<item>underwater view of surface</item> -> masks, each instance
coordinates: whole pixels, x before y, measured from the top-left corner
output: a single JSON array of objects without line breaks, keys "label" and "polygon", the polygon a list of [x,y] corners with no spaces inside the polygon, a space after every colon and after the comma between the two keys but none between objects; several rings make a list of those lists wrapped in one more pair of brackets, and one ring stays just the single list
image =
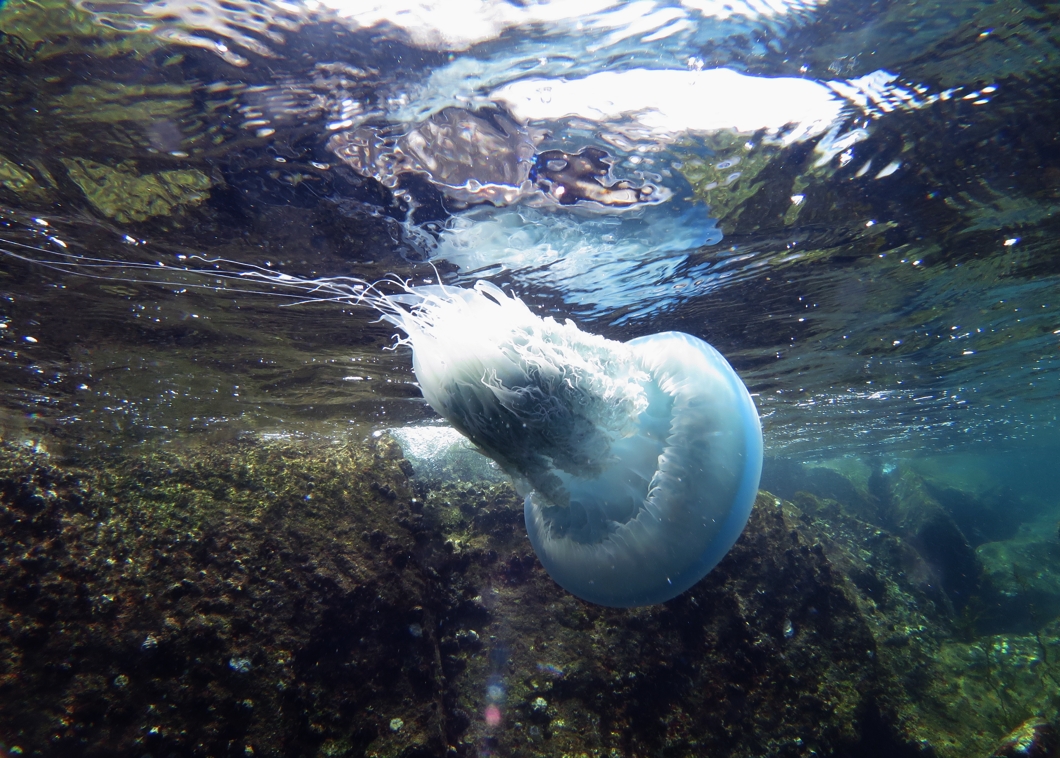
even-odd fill
[{"label": "underwater view of surface", "polygon": [[0,0],[0,756],[938,756],[1060,756],[1060,3],[1033,0]]}]

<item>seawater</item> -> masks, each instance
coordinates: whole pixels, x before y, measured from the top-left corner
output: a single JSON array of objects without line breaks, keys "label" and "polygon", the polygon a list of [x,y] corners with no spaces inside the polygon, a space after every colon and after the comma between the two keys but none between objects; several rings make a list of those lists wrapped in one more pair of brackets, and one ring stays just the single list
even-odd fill
[{"label": "seawater", "polygon": [[[247,443],[372,443],[393,433],[427,488],[498,485],[498,472],[463,449],[437,444],[420,457],[414,440],[437,434],[438,419],[420,398],[408,352],[392,349],[393,330],[360,305],[287,284],[396,276],[414,285],[490,280],[544,314],[619,341],[674,329],[705,339],[726,356],[753,394],[766,435],[763,489],[801,509],[807,527],[829,533],[854,557],[841,565],[866,596],[889,582],[883,537],[851,547],[861,526],[898,539],[925,594],[908,596],[923,619],[898,622],[888,649],[905,651],[920,624],[924,659],[968,684],[970,694],[939,719],[965,723],[979,709],[988,738],[923,736],[940,755],[982,752],[1028,719],[1054,720],[1055,621],[1060,612],[1056,477],[1060,320],[1055,239],[1060,173],[1055,137],[1057,46],[1055,8],[1022,2],[919,4],[640,2],[390,4],[323,2],[19,3],[0,4],[0,330],[3,441],[63,461]],[[535,682],[559,692],[524,697],[520,749],[548,754],[571,665],[542,657]],[[507,725],[509,680],[502,654],[489,654],[490,702],[454,706],[481,727],[489,705]],[[404,749],[388,720],[375,737],[351,741],[350,753]],[[639,755],[645,730],[593,747]],[[503,749],[456,733],[445,739],[463,752]],[[795,734],[761,752],[800,755]],[[0,742],[47,754],[50,748],[0,734]],[[937,704],[943,695],[912,687],[906,694]],[[480,650],[464,636],[454,656]]]}]

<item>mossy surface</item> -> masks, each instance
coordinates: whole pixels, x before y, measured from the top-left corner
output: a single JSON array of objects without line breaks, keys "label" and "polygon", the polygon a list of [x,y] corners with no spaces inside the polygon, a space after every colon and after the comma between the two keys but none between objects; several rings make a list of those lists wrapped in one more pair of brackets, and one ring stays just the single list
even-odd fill
[{"label": "mossy surface", "polygon": [[30,202],[43,200],[47,197],[47,193],[40,185],[31,174],[20,167],[13,161],[0,154],[0,191],[5,191],[19,198]]},{"label": "mossy surface", "polygon": [[748,200],[764,186],[759,176],[777,155],[774,151],[753,146],[754,137],[733,132],[719,132],[704,138],[706,151],[700,147],[685,154],[678,153],[681,163],[680,172],[692,186],[694,198],[708,205],[711,215],[720,221],[723,229],[730,232],[734,227]]},{"label": "mossy surface", "polygon": [[410,703],[434,678],[429,643],[410,634],[409,625],[424,614],[422,577],[408,568],[415,542],[393,509],[409,501],[398,459],[386,445],[354,449],[337,445],[312,452],[283,445],[247,445],[222,450],[149,453],[131,460],[96,461],[88,467],[57,468],[27,449],[4,449],[2,529],[5,553],[19,557],[3,570],[3,729],[5,740],[31,754],[138,755],[155,750],[185,754],[227,754],[231,742],[264,755],[311,755],[327,737],[365,748],[400,711],[406,740],[439,743],[437,720],[427,703]]},{"label": "mossy surface", "polygon": [[0,33],[17,40],[17,47],[24,52],[23,57],[41,61],[52,57],[89,50],[96,56],[102,58],[130,54],[144,54],[161,46],[161,42],[148,33],[137,33],[133,30],[117,30],[98,23],[97,19],[74,2],[65,0],[8,0],[0,5]]},{"label": "mossy surface", "polygon": [[196,206],[205,200],[212,183],[206,175],[196,170],[174,170],[139,174],[132,163],[125,162],[112,167],[86,159],[62,159],[71,178],[84,193],[89,201],[101,214],[120,222],[144,221],[155,216],[168,216],[176,210]]},{"label": "mossy surface", "polygon": [[[924,719],[932,725],[942,755],[990,755],[990,750],[1009,732],[1031,717],[1043,717],[1047,721],[1055,721],[1060,705],[1060,631],[1055,623],[1033,634],[1021,635],[1008,634],[987,636],[972,642],[950,641],[941,646],[936,662],[936,675],[932,678],[929,697],[925,699]],[[979,729],[969,728],[974,723]]]},{"label": "mossy surface", "polygon": [[[502,482],[421,483],[393,440],[385,435],[363,442],[313,442],[297,438],[155,445],[59,460],[27,446],[0,446],[0,542],[9,559],[0,570],[0,732],[25,754],[139,756],[144,754],[318,756],[474,755],[719,756],[965,755],[1052,703],[1043,684],[1051,669],[1033,663],[1039,695],[1004,700],[986,729],[970,724],[961,710],[1023,681],[1028,667],[1001,665],[986,679],[965,659],[985,643],[951,639],[950,607],[933,588],[923,558],[900,537],[849,513],[841,503],[803,494],[795,504],[761,493],[745,534],[719,566],[689,592],[661,606],[623,610],[589,605],[560,590],[542,570],[525,536],[520,498]],[[943,675],[961,689],[959,702],[936,679]],[[1053,647],[1044,636],[1036,654],[1052,660]],[[1038,638],[1009,639],[1020,651]]]}]

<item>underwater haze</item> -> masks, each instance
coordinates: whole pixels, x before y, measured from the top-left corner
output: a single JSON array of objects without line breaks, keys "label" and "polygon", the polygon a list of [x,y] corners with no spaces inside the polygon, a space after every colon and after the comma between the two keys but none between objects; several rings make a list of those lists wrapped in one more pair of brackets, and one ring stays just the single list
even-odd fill
[{"label": "underwater haze", "polygon": [[1060,756],[1060,4],[1036,0],[421,0],[0,0],[0,756],[149,756]]}]

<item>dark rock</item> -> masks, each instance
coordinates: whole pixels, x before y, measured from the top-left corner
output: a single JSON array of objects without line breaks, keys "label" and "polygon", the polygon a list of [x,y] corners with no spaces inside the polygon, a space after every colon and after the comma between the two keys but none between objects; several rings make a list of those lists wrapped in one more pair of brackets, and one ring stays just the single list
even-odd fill
[{"label": "dark rock", "polygon": [[761,488],[788,500],[794,500],[798,492],[806,491],[818,498],[833,500],[843,504],[850,513],[870,522],[879,522],[882,517],[880,501],[873,489],[873,471],[858,459],[852,458],[822,463],[805,463],[783,458],[770,458],[764,461]]},{"label": "dark rock", "polygon": [[1060,543],[1050,531],[1046,522],[1032,523],[1023,526],[1011,539],[981,544],[976,551],[983,566],[986,585],[983,600],[983,621],[981,625],[985,630],[996,633],[1006,631],[1027,633],[1041,627],[1048,621],[1060,615]]},{"label": "dark rock", "polygon": [[906,470],[896,474],[889,490],[888,517],[898,534],[908,541],[927,562],[937,582],[958,613],[974,598],[980,596],[982,569],[974,550],[953,519],[929,492],[922,479],[914,473]]},{"label": "dark rock", "polygon": [[1025,502],[1013,493],[1003,489],[982,493],[963,490],[950,486],[938,486],[929,479],[924,479],[929,492],[946,510],[974,547],[984,543],[1008,539],[1016,535],[1022,522],[1029,516],[1031,510]]}]

